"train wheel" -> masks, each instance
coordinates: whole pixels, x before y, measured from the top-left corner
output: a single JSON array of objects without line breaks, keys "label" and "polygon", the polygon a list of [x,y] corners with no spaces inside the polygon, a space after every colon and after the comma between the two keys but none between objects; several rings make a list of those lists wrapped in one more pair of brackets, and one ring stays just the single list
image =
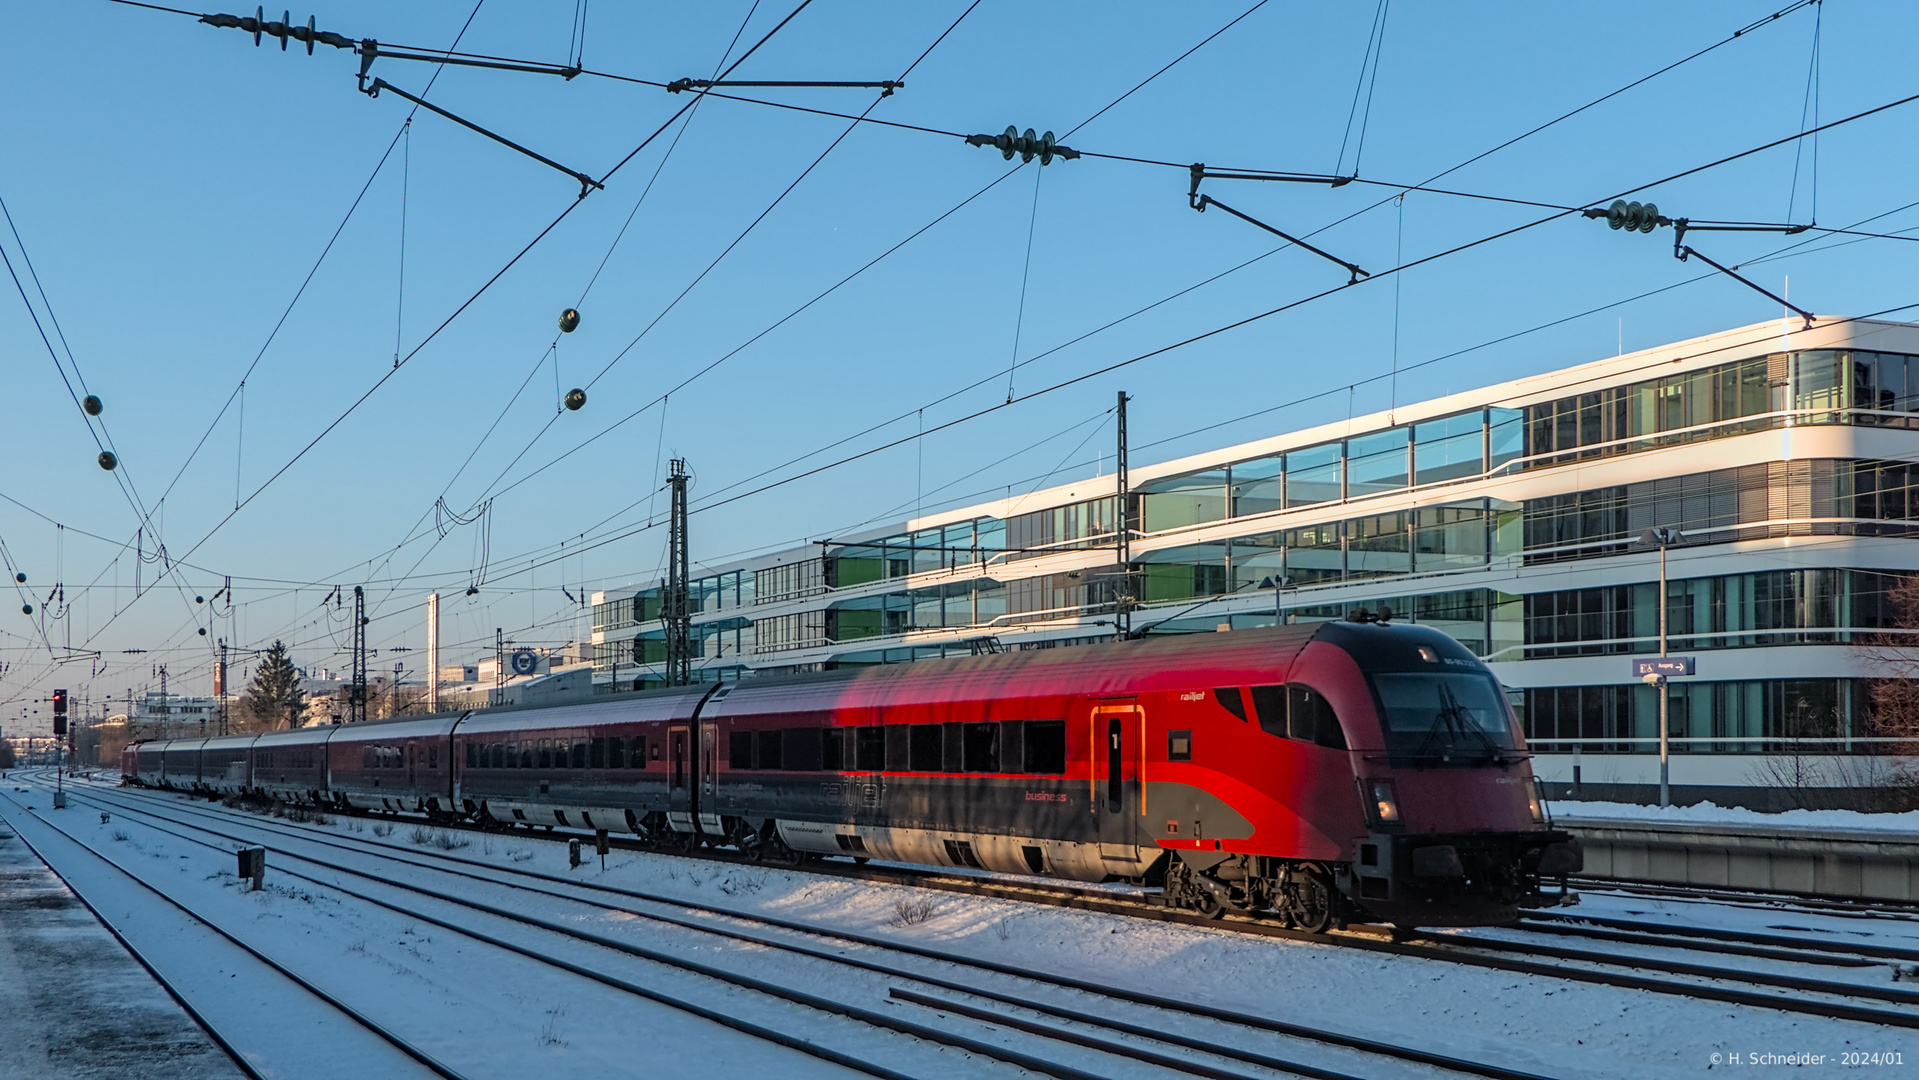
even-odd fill
[{"label": "train wheel", "polygon": [[1299,929],[1314,933],[1324,933],[1332,926],[1334,913],[1332,890],[1323,873],[1314,867],[1295,877],[1291,918]]}]

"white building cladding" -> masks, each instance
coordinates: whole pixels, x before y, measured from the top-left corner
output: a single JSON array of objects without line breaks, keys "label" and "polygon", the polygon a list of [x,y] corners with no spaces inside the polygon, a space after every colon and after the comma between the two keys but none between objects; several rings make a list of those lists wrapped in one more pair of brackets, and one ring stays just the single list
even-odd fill
[{"label": "white building cladding", "polygon": [[[1672,653],[1697,656],[1696,675],[1672,681],[1673,782],[1680,797],[1762,784],[1768,755],[1865,749],[1867,657],[1857,646],[1889,623],[1888,589],[1919,561],[1919,338],[1915,323],[1799,321],[1756,325],[1130,471],[1131,572],[1115,565],[1117,506],[1111,474],[741,563],[693,582],[697,677],[711,679],[1103,640],[1113,635],[1115,605],[1136,596],[1133,625],[1163,632],[1240,627],[1341,617],[1360,604],[1447,630],[1487,660],[1510,689],[1547,779],[1570,782],[1577,759],[1586,796],[1635,796],[1656,780],[1657,691],[1634,678],[1629,658],[1656,653],[1658,554],[1636,542],[1650,526],[1677,526],[1684,538],[1669,554],[1668,618]],[[594,596],[596,674],[604,683],[658,680],[663,658],[658,587]],[[1861,775],[1831,758],[1808,774],[1819,787]]]}]

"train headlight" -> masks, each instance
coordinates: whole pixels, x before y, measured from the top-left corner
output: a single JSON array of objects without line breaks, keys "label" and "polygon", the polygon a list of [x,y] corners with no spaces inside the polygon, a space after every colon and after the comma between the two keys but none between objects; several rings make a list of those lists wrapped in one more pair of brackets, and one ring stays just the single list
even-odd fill
[{"label": "train headlight", "polygon": [[1369,811],[1377,824],[1401,824],[1401,814],[1397,802],[1394,784],[1391,780],[1373,780],[1368,782],[1369,800]]},{"label": "train headlight", "polygon": [[1537,824],[1543,824],[1545,820],[1543,805],[1538,791],[1535,787],[1529,794],[1529,808],[1532,821]]}]

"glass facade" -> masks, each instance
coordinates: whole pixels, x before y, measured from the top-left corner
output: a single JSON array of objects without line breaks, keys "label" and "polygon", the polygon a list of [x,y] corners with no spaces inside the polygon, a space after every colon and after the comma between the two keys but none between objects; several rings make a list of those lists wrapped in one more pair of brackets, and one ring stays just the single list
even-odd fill
[{"label": "glass facade", "polygon": [[[1662,378],[1590,392],[1529,406],[1524,410],[1528,467],[1539,467],[1705,439],[1715,439],[1787,424],[1860,424],[1919,427],[1919,356],[1858,350],[1813,350],[1754,357]],[[1777,415],[1789,410],[1800,415]]]},{"label": "glass facade", "polygon": [[1145,552],[1137,559],[1149,585],[1143,599],[1148,603],[1224,594],[1245,589],[1276,575],[1291,587],[1418,573],[1431,573],[1516,565],[1521,535],[1519,508],[1499,500],[1477,499],[1412,510],[1372,515],[1232,539]]},{"label": "glass facade", "polygon": [[[1358,602],[1390,605],[1396,619],[1440,628],[1521,684],[1586,665],[1526,667],[1525,662],[1650,654],[1656,648],[1660,595],[1643,558],[1624,576],[1603,558],[1635,553],[1647,528],[1678,527],[1687,546],[1744,542],[1740,555],[1771,551],[1794,537],[1919,537],[1919,462],[1799,458],[1665,476],[1656,460],[1608,473],[1647,480],[1577,490],[1579,471],[1555,467],[1792,426],[1838,424],[1919,430],[1919,355],[1843,348],[1762,354],[1609,387],[1579,371],[1559,384],[1568,394],[1519,408],[1479,407],[1258,456],[1226,449],[1207,468],[1137,482],[1128,498],[1133,565],[1113,565],[1121,503],[1110,495],[1048,506],[1031,499],[1016,512],[796,551],[779,566],[708,574],[691,584],[699,667],[708,674],[799,671],[778,653],[810,649],[808,668],[887,663],[972,653],[1004,633],[1006,648],[1043,648],[1109,640],[1117,608],[1136,605],[1133,624],[1166,634],[1342,618]],[[1883,545],[1847,547],[1846,569],[1771,561],[1772,568],[1670,580],[1663,598],[1673,653],[1806,646],[1854,647],[1878,641],[1894,621],[1889,593],[1900,572],[1872,568]],[[1675,737],[1703,739],[1675,752],[1770,753],[1792,737],[1857,737],[1866,724],[1864,678],[1791,678],[1762,655],[1722,658],[1743,681],[1675,680],[1671,687]],[[1656,690],[1629,685],[1527,687],[1512,692],[1530,738],[1576,740],[1585,752],[1651,752],[1636,740],[1656,733]],[[660,661],[660,588],[609,595],[592,612],[599,666]],[[1453,484],[1511,479],[1535,497],[1519,502],[1473,497]],[[1022,560],[1057,557],[1038,575]],[[780,616],[753,617],[771,603],[787,603]],[[1688,574],[1716,564],[1685,559]]]},{"label": "glass facade", "polygon": [[1811,459],[1759,464],[1530,499],[1524,505],[1526,563],[1533,564],[1627,552],[1648,527],[1679,527],[1686,545],[1789,536],[1828,535],[1914,535],[1909,517],[1919,506],[1914,488],[1919,472],[1909,463],[1842,459]]},{"label": "glass facade", "polygon": [[836,590],[932,571],[974,565],[992,560],[1004,552],[1007,523],[991,518],[979,518],[855,544],[830,545],[825,552],[823,572],[825,585]]},{"label": "glass facade", "polygon": [[[1890,593],[1899,576],[1881,571],[1834,569],[1794,569],[1667,581],[1668,649],[1676,652],[1777,645],[1851,643],[1867,640],[1893,623]],[[1656,645],[1658,631],[1657,582],[1639,583],[1528,594],[1525,598],[1525,659],[1573,656],[1647,653]]]},{"label": "glass facade", "polygon": [[[1861,734],[1864,711],[1863,689],[1858,681],[1842,679],[1781,679],[1726,682],[1674,682],[1669,684],[1668,723],[1671,738],[1689,741],[1671,743],[1673,753],[1736,753],[1827,752],[1845,747],[1843,741],[1818,751],[1775,739],[1843,739]],[[1647,685],[1536,688],[1523,691],[1523,725],[1528,739],[1555,740],[1550,752],[1567,753],[1576,745],[1583,753],[1647,753],[1646,743],[1622,741],[1656,739],[1658,731],[1658,689]]]},{"label": "glass facade", "polygon": [[1111,546],[1115,543],[1117,524],[1117,499],[1110,496],[1012,516],[1004,522],[1004,546],[1011,559],[1029,558],[1064,550]]},{"label": "glass facade", "polygon": [[1412,487],[1470,479],[1498,469],[1519,456],[1523,437],[1523,414],[1516,410],[1493,408],[1476,410],[1205,470],[1145,482],[1134,487],[1137,528],[1149,534],[1227,519],[1393,492]]}]

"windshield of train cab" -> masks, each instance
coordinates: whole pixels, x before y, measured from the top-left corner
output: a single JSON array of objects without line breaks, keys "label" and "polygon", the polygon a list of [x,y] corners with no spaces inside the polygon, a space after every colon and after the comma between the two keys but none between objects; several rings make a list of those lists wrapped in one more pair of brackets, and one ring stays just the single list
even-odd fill
[{"label": "windshield of train cab", "polygon": [[1413,672],[1377,672],[1371,676],[1382,710],[1387,749],[1393,757],[1431,765],[1478,765],[1515,759],[1513,735],[1502,691],[1496,680],[1487,672],[1417,671]]}]

